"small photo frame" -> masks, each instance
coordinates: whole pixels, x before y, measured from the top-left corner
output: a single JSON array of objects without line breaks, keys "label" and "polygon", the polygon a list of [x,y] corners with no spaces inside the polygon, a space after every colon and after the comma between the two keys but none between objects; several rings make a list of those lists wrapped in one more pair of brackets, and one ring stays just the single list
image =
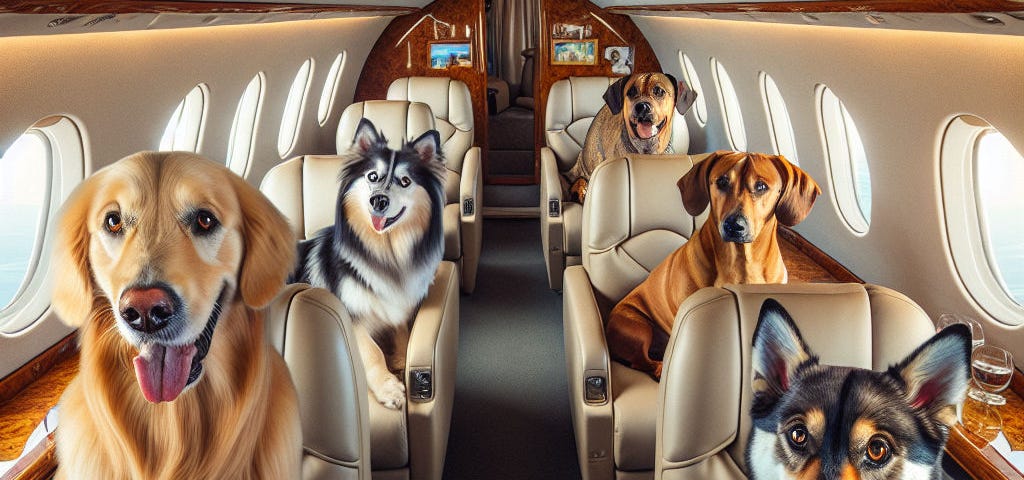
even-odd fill
[{"label": "small photo frame", "polygon": [[551,37],[557,39],[582,39],[592,37],[592,28],[590,24],[580,25],[561,23],[554,23]]},{"label": "small photo frame", "polygon": [[632,73],[633,57],[632,48],[628,46],[611,46],[605,48],[604,58],[611,63],[612,73],[620,75],[627,75]]},{"label": "small photo frame", "polygon": [[596,65],[598,60],[597,50],[598,51],[597,39],[587,39],[583,40],[552,40],[551,47],[551,65]]},{"label": "small photo frame", "polygon": [[435,42],[430,43],[429,54],[429,63],[431,69],[447,69],[453,67],[472,67],[471,44],[467,42]]}]

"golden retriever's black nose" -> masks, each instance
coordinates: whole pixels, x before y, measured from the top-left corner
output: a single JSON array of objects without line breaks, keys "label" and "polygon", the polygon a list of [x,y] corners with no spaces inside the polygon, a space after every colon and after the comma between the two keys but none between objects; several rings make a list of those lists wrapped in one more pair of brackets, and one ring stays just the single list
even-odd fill
[{"label": "golden retriever's black nose", "polygon": [[388,196],[382,194],[378,194],[371,197],[369,201],[374,210],[382,213],[386,211],[388,207],[390,202]]},{"label": "golden retriever's black nose", "polygon": [[164,287],[148,287],[130,288],[123,293],[120,300],[120,312],[122,319],[127,322],[130,327],[141,332],[149,334],[156,332],[167,326],[176,309],[172,294]]}]

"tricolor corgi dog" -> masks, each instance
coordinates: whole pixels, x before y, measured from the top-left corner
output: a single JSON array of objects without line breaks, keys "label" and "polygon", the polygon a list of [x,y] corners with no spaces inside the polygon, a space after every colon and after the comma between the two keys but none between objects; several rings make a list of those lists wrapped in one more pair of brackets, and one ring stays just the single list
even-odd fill
[{"label": "tricolor corgi dog", "polygon": [[754,426],[747,451],[747,463],[752,479],[941,479],[941,459],[950,428],[957,422],[955,406],[963,401],[970,376],[971,335],[965,325],[954,325],[938,333],[897,364],[882,373],[858,368],[822,365],[806,345],[792,319],[778,302],[769,298],[762,306],[753,342],[752,367],[753,397],[751,415]]}]

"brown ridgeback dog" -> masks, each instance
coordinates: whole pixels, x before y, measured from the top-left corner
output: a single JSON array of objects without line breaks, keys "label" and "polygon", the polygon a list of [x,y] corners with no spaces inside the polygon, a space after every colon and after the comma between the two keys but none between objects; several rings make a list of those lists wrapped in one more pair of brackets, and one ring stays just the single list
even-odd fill
[{"label": "brown ridgeback dog", "polygon": [[576,163],[565,176],[571,197],[583,204],[589,179],[594,169],[606,159],[620,158],[628,153],[658,154],[671,153],[673,109],[685,114],[696,98],[696,93],[677,81],[672,75],[661,73],[637,73],[618,80],[610,85],[603,96],[605,104],[598,113],[587,133],[583,148]]},{"label": "brown ridgeback dog", "polygon": [[776,235],[777,224],[795,226],[809,214],[820,188],[810,176],[783,157],[754,153],[720,151],[711,154],[683,176],[677,183],[687,212],[694,216],[701,214],[710,203],[709,217],[698,232],[654,269],[647,278],[618,303],[612,311],[607,326],[607,341],[612,356],[633,368],[649,373],[656,379],[661,379],[662,358],[678,307],[685,298],[700,288],[735,283],[786,283],[787,275]]}]

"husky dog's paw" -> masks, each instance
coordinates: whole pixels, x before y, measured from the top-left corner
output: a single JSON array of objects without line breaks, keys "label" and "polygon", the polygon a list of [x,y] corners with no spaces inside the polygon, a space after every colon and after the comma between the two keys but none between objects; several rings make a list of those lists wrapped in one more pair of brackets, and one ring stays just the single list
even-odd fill
[{"label": "husky dog's paw", "polygon": [[385,407],[391,409],[401,409],[405,402],[405,386],[393,375],[388,374],[379,382],[375,382],[371,389],[378,401]]}]

